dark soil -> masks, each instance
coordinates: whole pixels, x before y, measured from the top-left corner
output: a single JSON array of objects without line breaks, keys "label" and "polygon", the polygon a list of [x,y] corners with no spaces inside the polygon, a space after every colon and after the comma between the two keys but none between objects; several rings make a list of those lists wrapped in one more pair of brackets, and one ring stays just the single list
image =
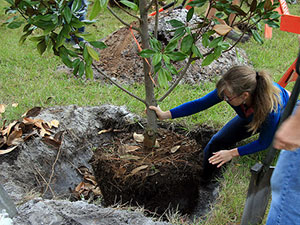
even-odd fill
[{"label": "dark soil", "polygon": [[[198,132],[192,133],[192,136],[197,137],[198,143],[194,138],[166,129],[160,128],[158,140],[159,146],[151,150],[144,148],[142,143],[136,142],[133,137],[133,132],[142,133],[142,129],[136,127],[126,132],[116,132],[111,142],[100,148],[96,151],[92,160],[92,164],[96,178],[102,192],[104,200],[106,205],[125,203],[142,206],[151,211],[160,214],[164,213],[168,209],[177,209],[182,213],[191,213],[194,209],[199,199],[199,185],[202,169],[202,144],[208,141],[213,133],[212,129],[203,129],[202,134]],[[178,150],[173,153],[174,146],[178,146]]]}]

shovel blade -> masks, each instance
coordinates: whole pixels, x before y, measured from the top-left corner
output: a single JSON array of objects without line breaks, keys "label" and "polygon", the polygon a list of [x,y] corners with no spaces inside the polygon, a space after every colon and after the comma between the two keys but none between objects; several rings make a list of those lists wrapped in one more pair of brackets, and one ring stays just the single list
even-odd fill
[{"label": "shovel blade", "polygon": [[248,191],[247,197],[243,213],[241,225],[254,225],[261,224],[262,220],[263,220],[268,203],[271,193],[270,179],[272,175],[274,168],[270,167],[267,172],[262,175],[263,176],[259,176],[256,174],[252,174],[249,186]]}]

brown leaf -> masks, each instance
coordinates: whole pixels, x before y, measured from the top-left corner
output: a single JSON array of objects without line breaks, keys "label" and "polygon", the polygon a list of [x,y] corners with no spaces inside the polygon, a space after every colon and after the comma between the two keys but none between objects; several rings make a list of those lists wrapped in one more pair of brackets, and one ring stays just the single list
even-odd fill
[{"label": "brown leaf", "polygon": [[20,141],[22,142],[23,140],[19,137],[21,137],[23,132],[22,131],[21,129],[17,130],[12,131],[12,133],[8,136],[7,143],[5,143],[9,146],[13,145],[17,145],[21,142]]},{"label": "brown leaf", "polygon": [[133,175],[144,169],[148,168],[148,165],[143,165],[141,166],[140,166],[136,168],[131,171],[131,175]]},{"label": "brown leaf", "polygon": [[61,131],[57,132],[54,136],[54,139],[59,142],[63,141],[62,140],[62,136],[64,132],[65,131]]},{"label": "brown leaf", "polygon": [[51,136],[51,133],[45,129],[43,128],[41,129],[40,130],[40,135],[43,137],[45,137],[45,135]]},{"label": "brown leaf", "polygon": [[8,136],[9,135],[12,128],[16,125],[18,121],[13,121],[15,122],[10,123],[7,128],[1,131],[1,132],[3,136],[6,135]]},{"label": "brown leaf", "polygon": [[42,139],[43,142],[54,147],[58,149],[60,147],[61,143],[61,142],[54,140],[52,137],[44,136]]},{"label": "brown leaf", "polygon": [[119,157],[122,159],[132,160],[136,160],[140,159],[140,157],[132,155],[123,155]]},{"label": "brown leaf", "polygon": [[104,133],[107,133],[112,131],[112,128],[107,129],[106,131],[106,129],[99,131],[98,134],[100,135]]},{"label": "brown leaf", "polygon": [[138,146],[128,145],[124,145],[123,147],[126,153],[132,152],[137,150],[141,148]]},{"label": "brown leaf", "polygon": [[88,168],[84,166],[80,166],[78,169],[81,175],[90,174],[89,169]]},{"label": "brown leaf", "polygon": [[171,153],[174,153],[182,146],[178,145],[176,146],[175,146],[171,149]]},{"label": "brown leaf", "polygon": [[0,150],[0,155],[6,154],[12,151],[18,147],[19,146],[14,146],[10,148],[5,150]]},{"label": "brown leaf", "polygon": [[96,186],[97,184],[95,177],[92,175],[84,175],[84,179],[90,182],[94,185]]},{"label": "brown leaf", "polygon": [[23,122],[25,125],[30,124],[34,124],[36,120],[34,119],[29,118],[25,117],[27,118],[23,118]]},{"label": "brown leaf", "polygon": [[26,112],[21,116],[24,117],[34,117],[38,115],[39,115],[40,111],[41,111],[41,107],[35,107],[31,109]]},{"label": "brown leaf", "polygon": [[84,182],[81,182],[76,186],[74,191],[79,193],[80,190],[84,188]]},{"label": "brown leaf", "polygon": [[5,135],[4,137],[0,137],[0,148],[5,144],[6,144],[7,139]]},{"label": "brown leaf", "polygon": [[134,131],[133,137],[136,142],[142,143],[144,140],[144,135],[142,134],[138,134],[135,132]]},{"label": "brown leaf", "polygon": [[54,120],[50,121],[50,123],[53,127],[58,128],[59,124],[59,121],[57,120]]},{"label": "brown leaf", "polygon": [[17,107],[18,105],[18,103],[12,103],[12,107]]},{"label": "brown leaf", "polygon": [[99,187],[95,187],[97,188],[92,189],[92,193],[93,192],[95,196],[102,196],[102,193]]},{"label": "brown leaf", "polygon": [[213,31],[214,30],[220,35],[224,36],[232,30],[233,28],[225,24],[217,24],[213,27]]},{"label": "brown leaf", "polygon": [[4,113],[6,108],[6,105],[4,104],[0,104],[0,114]]},{"label": "brown leaf", "polygon": [[25,141],[34,135],[37,134],[37,131],[35,130],[33,131],[24,137],[23,138],[24,142]]}]

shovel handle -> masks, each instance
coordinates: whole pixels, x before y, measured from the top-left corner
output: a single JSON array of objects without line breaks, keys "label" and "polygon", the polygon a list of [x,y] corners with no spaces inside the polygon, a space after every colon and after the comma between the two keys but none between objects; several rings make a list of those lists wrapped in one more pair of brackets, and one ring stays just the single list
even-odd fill
[{"label": "shovel handle", "polygon": [[[285,108],[279,123],[278,127],[291,115],[296,104],[300,91],[300,50],[298,54],[298,59],[296,63],[296,71],[298,75],[297,79],[292,91],[291,95]],[[273,146],[273,144],[271,144],[268,148],[268,153],[263,163],[264,165],[264,170],[267,170],[271,164],[274,158],[275,154],[275,152],[279,149],[275,149]]]}]

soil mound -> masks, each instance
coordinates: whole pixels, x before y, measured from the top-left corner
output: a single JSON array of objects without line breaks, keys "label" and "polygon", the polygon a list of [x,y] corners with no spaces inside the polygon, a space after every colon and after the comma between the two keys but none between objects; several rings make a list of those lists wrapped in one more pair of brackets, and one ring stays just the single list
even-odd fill
[{"label": "soil mound", "polygon": [[[114,79],[122,83],[132,84],[133,83],[141,83],[144,81],[143,68],[143,63],[141,58],[138,54],[138,48],[130,31],[126,26],[114,32],[110,35],[102,40],[109,46],[105,49],[100,51],[100,60],[98,63],[98,67]],[[248,64],[248,60],[244,51],[241,49],[235,47],[228,52],[224,53],[216,60],[208,66],[203,67],[201,66],[202,60],[198,60],[193,64],[189,68],[186,75],[181,82],[194,85],[210,79],[215,76],[221,75],[231,67],[235,65]],[[179,9],[164,13],[166,12],[160,13],[158,31],[158,39],[166,43],[173,37],[174,33],[171,26],[168,22],[169,20],[176,19],[185,23],[187,11],[186,9]],[[200,40],[197,45],[201,52],[204,53],[209,50],[202,46],[202,41]],[[150,17],[149,24],[149,28],[152,33],[154,29],[154,19]],[[187,63],[184,61],[175,63],[176,70],[181,68]],[[133,30],[133,32],[138,42],[141,43],[141,38],[137,32]],[[194,16],[192,20],[188,23],[195,23],[200,20],[198,17]],[[94,71],[95,77],[97,78],[104,79],[96,71]],[[176,80],[175,75],[172,81]]]}]

